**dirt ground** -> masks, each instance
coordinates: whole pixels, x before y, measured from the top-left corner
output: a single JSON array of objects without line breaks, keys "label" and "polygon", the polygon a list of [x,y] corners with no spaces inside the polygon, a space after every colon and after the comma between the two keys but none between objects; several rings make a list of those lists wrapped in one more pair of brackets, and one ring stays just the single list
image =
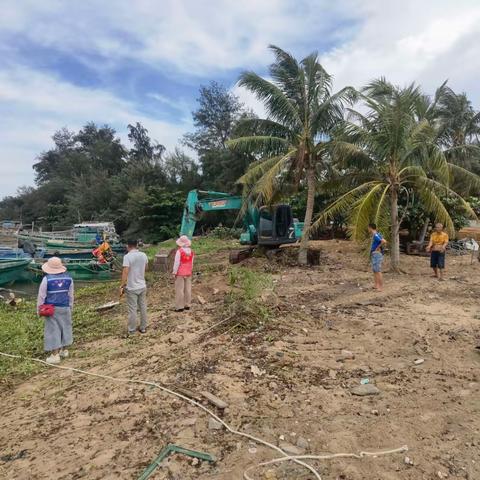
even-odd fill
[{"label": "dirt ground", "polygon": [[[385,273],[386,289],[381,293],[373,291],[367,262],[354,244],[344,241],[316,242],[322,251],[320,267],[285,267],[271,260],[251,258],[244,265],[273,274],[274,288],[261,296],[273,313],[271,320],[255,332],[240,334],[200,333],[218,321],[227,287],[226,276],[227,260],[196,277],[193,290],[207,301],[204,305],[196,302],[189,313],[172,313],[172,286],[160,280],[149,291],[151,325],[147,335],[128,339],[112,336],[76,349],[64,365],[115,376],[153,381],[198,392],[208,390],[229,404],[224,411],[205,403],[234,427],[275,444],[286,443],[310,454],[373,451],[408,446],[408,452],[376,457],[311,461],[324,480],[411,480],[449,478],[480,479],[480,353],[474,347],[480,342],[479,263],[470,264],[470,256],[448,257],[445,283],[430,278],[427,257],[401,257],[405,274]],[[216,455],[217,463],[198,462],[178,455],[168,458],[151,478],[157,480],[223,480],[242,479],[245,468],[279,456],[278,452],[211,426],[206,413],[153,387],[115,382],[47,368],[41,373],[1,394],[0,439],[0,478],[21,480],[60,479],[136,479],[168,442]],[[253,479],[313,479],[311,472],[289,462],[273,467],[263,467],[249,473]],[[350,391],[364,380],[380,389],[377,395],[355,396]],[[110,313],[113,322],[124,322],[124,306]]]}]

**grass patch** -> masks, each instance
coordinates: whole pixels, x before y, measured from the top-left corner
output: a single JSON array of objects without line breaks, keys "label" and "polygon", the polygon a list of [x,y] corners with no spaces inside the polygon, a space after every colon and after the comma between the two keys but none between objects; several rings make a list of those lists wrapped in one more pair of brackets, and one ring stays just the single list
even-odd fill
[{"label": "grass patch", "polygon": [[251,331],[264,326],[266,322],[270,319],[271,311],[268,305],[261,296],[273,288],[273,283],[271,275],[255,271],[245,267],[237,266],[229,267],[228,276],[228,281],[231,288],[225,297],[223,315],[228,321],[222,324],[223,331],[233,331],[240,332]]},{"label": "grass patch", "polygon": [[[36,314],[36,301],[24,301],[15,309],[2,303],[0,305],[0,352],[30,357],[44,358],[45,354],[43,350],[43,320],[38,318]],[[90,341],[117,333],[120,328],[117,321],[113,320],[110,314],[100,314],[93,309],[98,305],[112,299],[112,285],[97,284],[76,290],[76,299],[73,316],[74,347]],[[0,357],[0,382],[6,382],[18,376],[25,377],[42,369],[38,364]]]},{"label": "grass patch", "polygon": [[[219,251],[240,248],[240,242],[236,239],[231,239],[217,238],[210,236],[203,236],[192,239],[192,248],[196,255],[200,255],[214,253]],[[152,260],[157,252],[161,249],[168,249],[177,248],[175,241],[175,239],[171,239],[143,249],[142,250],[146,253],[150,260]]]}]

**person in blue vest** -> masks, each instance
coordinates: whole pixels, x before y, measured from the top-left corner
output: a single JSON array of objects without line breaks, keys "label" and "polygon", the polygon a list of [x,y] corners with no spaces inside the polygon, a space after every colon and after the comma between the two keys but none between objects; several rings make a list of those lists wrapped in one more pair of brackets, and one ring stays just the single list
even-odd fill
[{"label": "person in blue vest", "polygon": [[44,317],[44,350],[50,354],[45,361],[50,364],[56,364],[60,363],[61,359],[69,357],[67,347],[73,343],[72,326],[72,314],[74,299],[74,283],[66,268],[58,257],[51,257],[47,262],[42,265],[42,270],[46,274],[42,280],[39,289],[37,303],[37,310],[39,314],[45,315],[45,309],[50,315]]}]

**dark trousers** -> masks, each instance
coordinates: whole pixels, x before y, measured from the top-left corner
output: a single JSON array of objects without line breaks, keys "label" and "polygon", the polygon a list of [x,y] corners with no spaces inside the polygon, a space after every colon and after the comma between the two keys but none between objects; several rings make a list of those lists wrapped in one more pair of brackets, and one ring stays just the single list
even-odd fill
[{"label": "dark trousers", "polygon": [[445,252],[433,251],[431,253],[430,260],[430,264],[431,268],[435,268],[444,269],[445,267]]}]

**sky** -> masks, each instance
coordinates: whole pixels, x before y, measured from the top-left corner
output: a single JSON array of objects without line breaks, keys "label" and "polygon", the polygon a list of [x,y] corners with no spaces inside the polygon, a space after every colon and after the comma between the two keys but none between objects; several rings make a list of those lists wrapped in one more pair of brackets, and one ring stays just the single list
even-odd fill
[{"label": "sky", "polygon": [[0,0],[0,197],[14,194],[19,186],[35,184],[32,166],[38,154],[52,147],[51,135],[63,126],[76,131],[89,121],[114,127],[125,142],[128,123],[142,122],[152,137],[172,151],[184,133],[192,130],[191,112],[195,109],[199,86],[216,80],[235,92],[245,104],[262,116],[264,112],[260,103],[248,92],[235,86],[239,74],[248,69],[266,76],[272,57],[267,45],[275,44],[301,58],[316,50],[324,67],[335,77],[335,90],[350,85],[358,88],[380,75],[401,86],[416,81],[430,94],[446,79],[455,91],[466,92],[476,108],[480,108],[480,54],[480,2],[476,0],[349,0],[200,0],[15,0]]}]

